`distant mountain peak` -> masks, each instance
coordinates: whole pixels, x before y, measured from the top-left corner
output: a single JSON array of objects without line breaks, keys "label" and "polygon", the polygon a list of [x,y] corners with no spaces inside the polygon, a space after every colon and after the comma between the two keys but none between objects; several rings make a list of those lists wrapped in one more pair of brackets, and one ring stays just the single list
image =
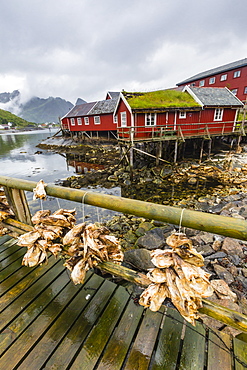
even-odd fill
[{"label": "distant mountain peak", "polygon": [[80,98],[78,98],[75,104],[75,105],[79,105],[87,103],[86,101]]}]

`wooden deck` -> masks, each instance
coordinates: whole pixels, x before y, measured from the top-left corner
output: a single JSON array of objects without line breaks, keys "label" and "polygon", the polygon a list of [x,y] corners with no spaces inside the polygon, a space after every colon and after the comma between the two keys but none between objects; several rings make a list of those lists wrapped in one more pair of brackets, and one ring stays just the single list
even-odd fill
[{"label": "wooden deck", "polygon": [[85,283],[75,287],[70,280],[68,272],[63,266],[62,261],[51,258],[48,264],[35,268],[21,267],[21,261],[26,249],[17,246],[14,239],[5,236],[0,238],[0,267],[1,271],[0,304],[0,340],[0,368],[8,370],[17,369],[81,369],[85,370],[96,369],[108,370],[123,369],[135,370],[150,369],[154,370],[163,369],[205,369],[222,370],[233,369],[237,370],[246,369],[247,359],[246,343],[219,332],[215,333],[204,328],[199,322],[195,328],[185,322],[177,311],[163,306],[161,312],[154,313],[138,305],[126,289],[91,272],[87,276]]}]

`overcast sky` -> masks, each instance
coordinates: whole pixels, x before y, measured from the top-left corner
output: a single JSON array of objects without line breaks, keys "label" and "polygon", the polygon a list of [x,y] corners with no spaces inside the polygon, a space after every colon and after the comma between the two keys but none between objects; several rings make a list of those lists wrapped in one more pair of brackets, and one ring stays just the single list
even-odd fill
[{"label": "overcast sky", "polygon": [[107,91],[119,91],[123,89],[131,91],[145,91],[173,87],[179,82],[199,72],[247,57],[247,26],[246,22],[247,0],[87,0],[1,0],[0,11],[0,92],[10,92],[16,89],[20,90],[24,99],[34,96],[42,97],[59,96],[74,103],[78,97],[91,101],[104,99]]}]

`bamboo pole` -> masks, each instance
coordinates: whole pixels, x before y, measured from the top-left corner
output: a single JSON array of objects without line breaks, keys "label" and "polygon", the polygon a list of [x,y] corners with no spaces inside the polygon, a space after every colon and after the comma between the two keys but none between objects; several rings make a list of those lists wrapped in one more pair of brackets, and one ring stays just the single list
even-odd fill
[{"label": "bamboo pole", "polygon": [[[198,310],[199,312],[215,319],[227,325],[247,333],[247,316],[244,315],[238,312],[222,306],[218,304],[207,299],[202,299],[203,307]],[[117,265],[111,262],[103,262],[96,267],[113,275],[122,277],[124,279],[141,286],[146,287],[152,283],[147,277],[147,276],[143,274],[122,266]]]},{"label": "bamboo pole", "polygon": [[[89,204],[95,206],[108,209],[115,211],[134,215],[148,219],[164,222],[168,222],[172,224],[204,231],[243,240],[247,240],[247,221],[235,218],[212,214],[169,206],[152,203],[131,199],[81,190],[77,189],[65,188],[65,187],[48,184],[45,189],[48,195],[81,203]],[[0,176],[0,185],[24,190],[32,192],[36,186],[37,182],[12,178],[4,176]]]}]

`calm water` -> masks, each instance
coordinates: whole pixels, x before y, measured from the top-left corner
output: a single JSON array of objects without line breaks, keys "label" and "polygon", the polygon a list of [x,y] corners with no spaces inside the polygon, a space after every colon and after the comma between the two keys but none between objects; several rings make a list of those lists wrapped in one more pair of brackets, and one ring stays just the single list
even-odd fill
[{"label": "calm water", "polygon": [[[23,133],[6,133],[0,135],[0,164],[1,166],[0,175],[34,181],[38,181],[42,179],[47,183],[55,183],[59,180],[75,174],[75,169],[67,164],[66,158],[63,155],[52,152],[53,151],[41,150],[36,147],[40,142],[53,135],[57,130],[50,130],[30,131]],[[32,200],[32,193],[26,191],[26,194],[32,214],[41,208],[45,209],[49,209],[53,212],[58,208],[77,208],[77,220],[81,222],[83,213],[87,217],[89,221],[102,221],[111,217],[115,213],[108,210],[99,209],[94,207],[64,200],[48,197],[46,201]],[[106,189],[99,187],[95,189],[83,189],[87,190],[115,195],[121,195],[121,190],[118,188]]]}]

